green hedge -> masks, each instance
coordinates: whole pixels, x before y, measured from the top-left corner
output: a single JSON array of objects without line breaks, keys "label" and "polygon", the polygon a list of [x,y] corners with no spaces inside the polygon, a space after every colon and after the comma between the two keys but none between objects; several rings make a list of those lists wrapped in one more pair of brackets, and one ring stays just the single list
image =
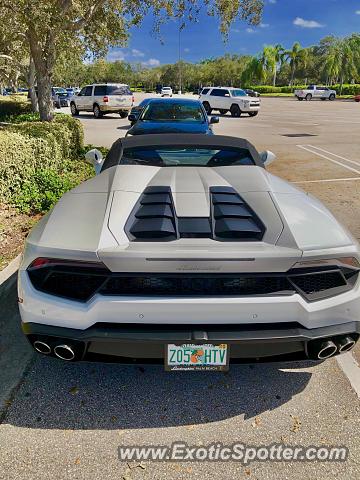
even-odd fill
[{"label": "green hedge", "polygon": [[83,131],[81,123],[77,120],[67,115],[57,114],[53,122],[39,122],[35,116],[30,117],[26,114],[19,114],[32,121],[8,124],[0,130],[0,201],[14,205],[22,212],[29,213],[45,212],[60,198],[62,194],[82,181],[93,175],[93,168],[82,160],[85,149],[83,142]]},{"label": "green hedge", "polygon": [[12,116],[26,114],[31,113],[31,103],[26,98],[19,96],[20,97],[15,96],[7,97],[8,96],[2,97],[0,95],[0,121],[4,121],[8,120]]},{"label": "green hedge", "polygon": [[[269,94],[274,93],[272,94],[285,93],[293,93],[297,89],[302,89],[306,88],[306,85],[298,85],[290,87],[290,86],[275,87],[267,85],[261,85],[259,86],[250,87],[257,91],[261,94]],[[341,85],[337,84],[329,87],[336,90],[337,94],[340,94],[340,90],[342,95],[354,95],[360,92],[360,84],[344,84],[341,92]]]}]

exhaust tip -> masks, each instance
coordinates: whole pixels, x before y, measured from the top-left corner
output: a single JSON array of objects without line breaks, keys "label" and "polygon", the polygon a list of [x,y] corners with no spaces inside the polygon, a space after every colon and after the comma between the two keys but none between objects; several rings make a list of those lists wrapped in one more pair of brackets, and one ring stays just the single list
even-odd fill
[{"label": "exhaust tip", "polygon": [[346,337],[341,338],[338,343],[338,348],[340,353],[344,353],[351,350],[355,345],[355,340],[349,336],[344,336]]},{"label": "exhaust tip", "polygon": [[54,354],[59,358],[66,361],[70,361],[74,359],[75,358],[75,354],[73,350],[70,346],[63,344],[65,345],[57,345],[54,349]]},{"label": "exhaust tip", "polygon": [[38,340],[33,343],[33,345],[34,349],[39,353],[47,355],[51,353],[51,347],[46,343]]},{"label": "exhaust tip", "polygon": [[335,344],[330,339],[329,341],[325,341],[320,345],[320,349],[318,353],[318,358],[323,360],[329,358],[334,355],[337,351],[337,348]]}]

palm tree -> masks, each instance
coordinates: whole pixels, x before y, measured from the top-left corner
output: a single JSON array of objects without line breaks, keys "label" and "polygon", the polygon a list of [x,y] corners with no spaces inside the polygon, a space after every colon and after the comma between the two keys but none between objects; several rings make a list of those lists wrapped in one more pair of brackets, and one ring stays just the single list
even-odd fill
[{"label": "palm tree", "polygon": [[295,42],[291,50],[288,50],[284,52],[284,57],[285,59],[290,61],[291,73],[291,77],[289,85],[292,86],[293,84],[295,73],[296,66],[297,62],[301,57],[303,54],[303,50],[299,42]]}]

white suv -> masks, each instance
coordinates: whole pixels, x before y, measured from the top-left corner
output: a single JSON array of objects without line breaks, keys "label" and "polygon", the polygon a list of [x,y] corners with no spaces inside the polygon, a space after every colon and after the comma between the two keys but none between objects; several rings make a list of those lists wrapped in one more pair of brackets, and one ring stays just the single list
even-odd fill
[{"label": "white suv", "polygon": [[102,117],[105,113],[119,113],[121,118],[126,118],[134,102],[134,98],[129,86],[125,84],[96,84],[83,87],[79,93],[71,98],[70,103],[71,114],[74,116],[78,115],[80,111],[93,112],[95,117],[98,118]]},{"label": "white suv", "polygon": [[225,87],[207,87],[202,90],[199,98],[208,114],[209,116],[213,110],[218,110],[222,114],[226,114],[229,110],[233,117],[240,117],[242,113],[247,113],[252,117],[256,116],[260,109],[260,99],[248,96],[245,91],[239,88]]},{"label": "white suv", "polygon": [[171,87],[165,87],[167,86],[163,87],[162,87],[161,91],[161,95],[162,97],[167,96],[173,97],[171,96],[173,96],[173,92]]}]

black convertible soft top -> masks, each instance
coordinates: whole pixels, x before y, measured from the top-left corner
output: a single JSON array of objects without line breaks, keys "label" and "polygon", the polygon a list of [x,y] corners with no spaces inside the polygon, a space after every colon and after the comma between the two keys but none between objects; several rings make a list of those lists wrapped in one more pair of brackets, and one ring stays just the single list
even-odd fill
[{"label": "black convertible soft top", "polygon": [[120,138],[113,144],[107,155],[102,168],[103,171],[119,164],[124,149],[142,147],[171,146],[175,147],[186,146],[217,148],[222,147],[248,149],[256,165],[264,168],[264,165],[259,154],[255,148],[248,140],[241,138],[228,136],[216,135],[182,134],[150,134],[148,135],[138,135],[130,137]]}]

